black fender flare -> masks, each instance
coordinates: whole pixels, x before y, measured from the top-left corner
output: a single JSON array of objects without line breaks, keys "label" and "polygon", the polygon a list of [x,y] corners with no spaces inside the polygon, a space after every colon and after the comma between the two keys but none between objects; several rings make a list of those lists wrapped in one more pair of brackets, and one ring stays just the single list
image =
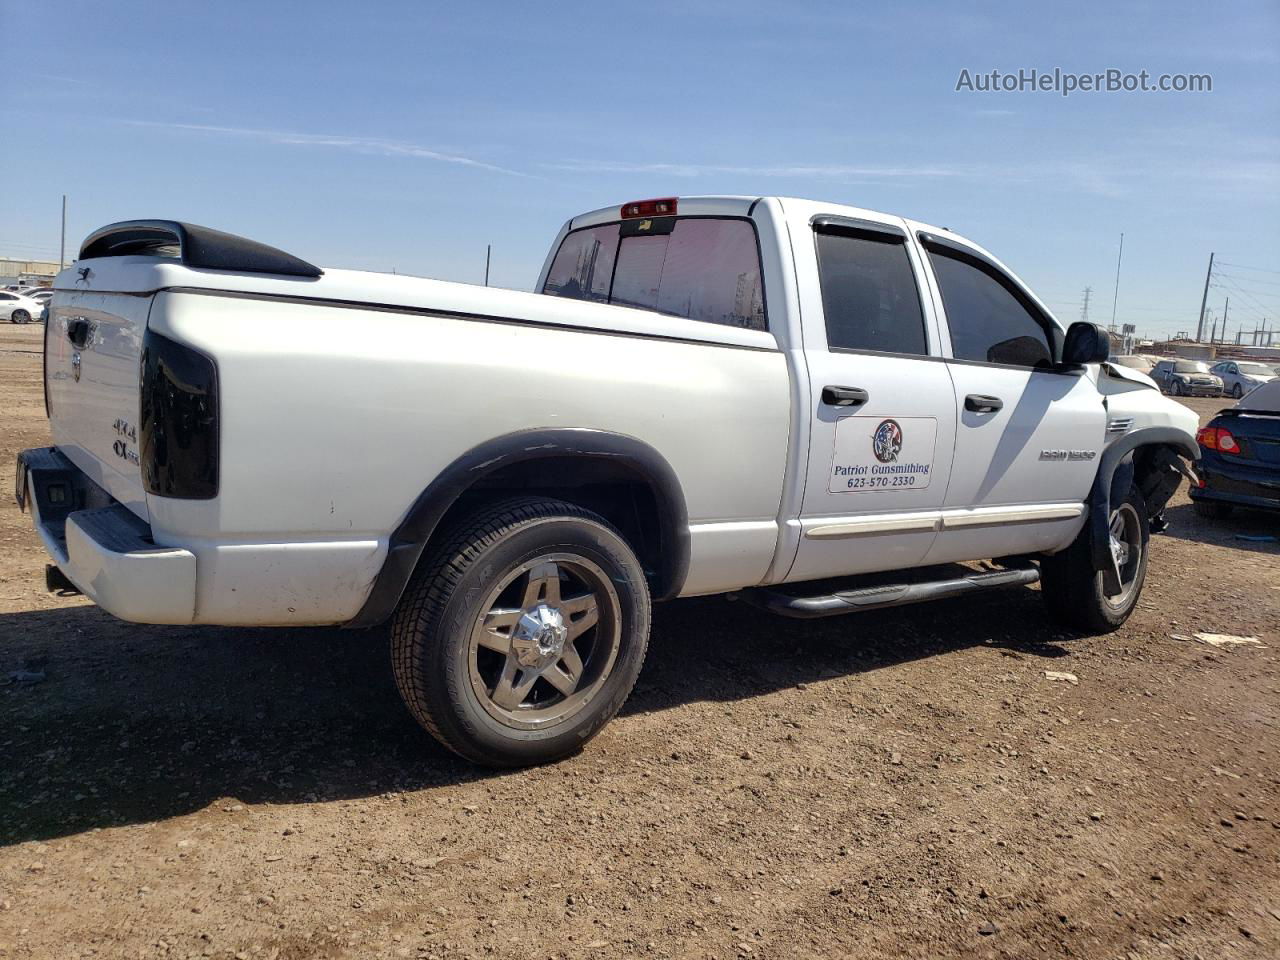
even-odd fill
[{"label": "black fender flare", "polygon": [[429,541],[445,514],[467,490],[491,473],[517,463],[556,457],[599,459],[622,464],[643,478],[655,497],[660,520],[659,538],[660,562],[656,600],[677,596],[687,575],[690,553],[687,507],[676,472],[659,452],[644,442],[624,434],[588,428],[552,428],[517,431],[488,440],[456,458],[418,496],[390,538],[387,555],[360,612],[344,625],[353,629],[379,625],[392,615]]},{"label": "black fender flare", "polygon": [[1148,446],[1169,446],[1180,454],[1194,461],[1200,458],[1199,446],[1185,432],[1173,427],[1146,427],[1132,432],[1112,442],[1102,454],[1089,498],[1089,519],[1092,557],[1095,568],[1103,573],[1105,588],[1116,593],[1120,590],[1119,574],[1109,547],[1109,530],[1111,505],[1116,498],[1124,496],[1133,479],[1133,454],[1138,448]]}]

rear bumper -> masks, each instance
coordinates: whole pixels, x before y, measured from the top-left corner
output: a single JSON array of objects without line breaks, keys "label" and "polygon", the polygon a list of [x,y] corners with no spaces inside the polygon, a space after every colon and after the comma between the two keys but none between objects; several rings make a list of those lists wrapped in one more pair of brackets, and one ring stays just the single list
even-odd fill
[{"label": "rear bumper", "polygon": [[21,509],[30,509],[36,530],[55,563],[79,590],[112,615],[131,622],[165,624],[190,624],[195,618],[197,557],[188,549],[155,545],[148,525],[109,496],[55,448],[39,448],[19,453],[16,472],[17,500]]},{"label": "rear bumper", "polygon": [[1223,464],[1224,457],[1207,455],[1196,468],[1203,485],[1190,487],[1189,494],[1193,500],[1212,501],[1266,510],[1280,510],[1280,469],[1253,466],[1246,464]]}]

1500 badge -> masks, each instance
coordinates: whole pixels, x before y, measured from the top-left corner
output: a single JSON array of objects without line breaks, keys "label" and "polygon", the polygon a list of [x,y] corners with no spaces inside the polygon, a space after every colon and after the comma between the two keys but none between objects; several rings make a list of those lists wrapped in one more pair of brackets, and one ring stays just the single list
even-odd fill
[{"label": "1500 badge", "polygon": [[1090,461],[1096,458],[1096,451],[1090,450],[1042,450],[1039,455],[1039,459],[1043,461]]}]

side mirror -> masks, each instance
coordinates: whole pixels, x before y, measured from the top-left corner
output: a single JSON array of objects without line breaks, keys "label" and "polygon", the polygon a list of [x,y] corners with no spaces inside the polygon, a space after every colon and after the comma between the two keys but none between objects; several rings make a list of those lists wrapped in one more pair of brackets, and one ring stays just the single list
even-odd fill
[{"label": "side mirror", "polygon": [[1099,363],[1108,359],[1110,354],[1110,341],[1107,331],[1099,325],[1082,321],[1071,323],[1066,333],[1062,355],[1062,365],[1069,367],[1076,367],[1092,363]]}]

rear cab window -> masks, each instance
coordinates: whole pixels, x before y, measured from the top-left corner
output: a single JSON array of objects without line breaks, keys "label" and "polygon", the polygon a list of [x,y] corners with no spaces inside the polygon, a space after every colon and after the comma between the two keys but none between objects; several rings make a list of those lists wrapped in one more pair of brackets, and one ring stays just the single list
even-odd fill
[{"label": "rear cab window", "polygon": [[571,231],[562,242],[551,265],[542,292],[550,295],[639,308],[698,321],[758,330],[767,330],[759,247],[753,223],[743,218],[686,216],[634,219]]}]

